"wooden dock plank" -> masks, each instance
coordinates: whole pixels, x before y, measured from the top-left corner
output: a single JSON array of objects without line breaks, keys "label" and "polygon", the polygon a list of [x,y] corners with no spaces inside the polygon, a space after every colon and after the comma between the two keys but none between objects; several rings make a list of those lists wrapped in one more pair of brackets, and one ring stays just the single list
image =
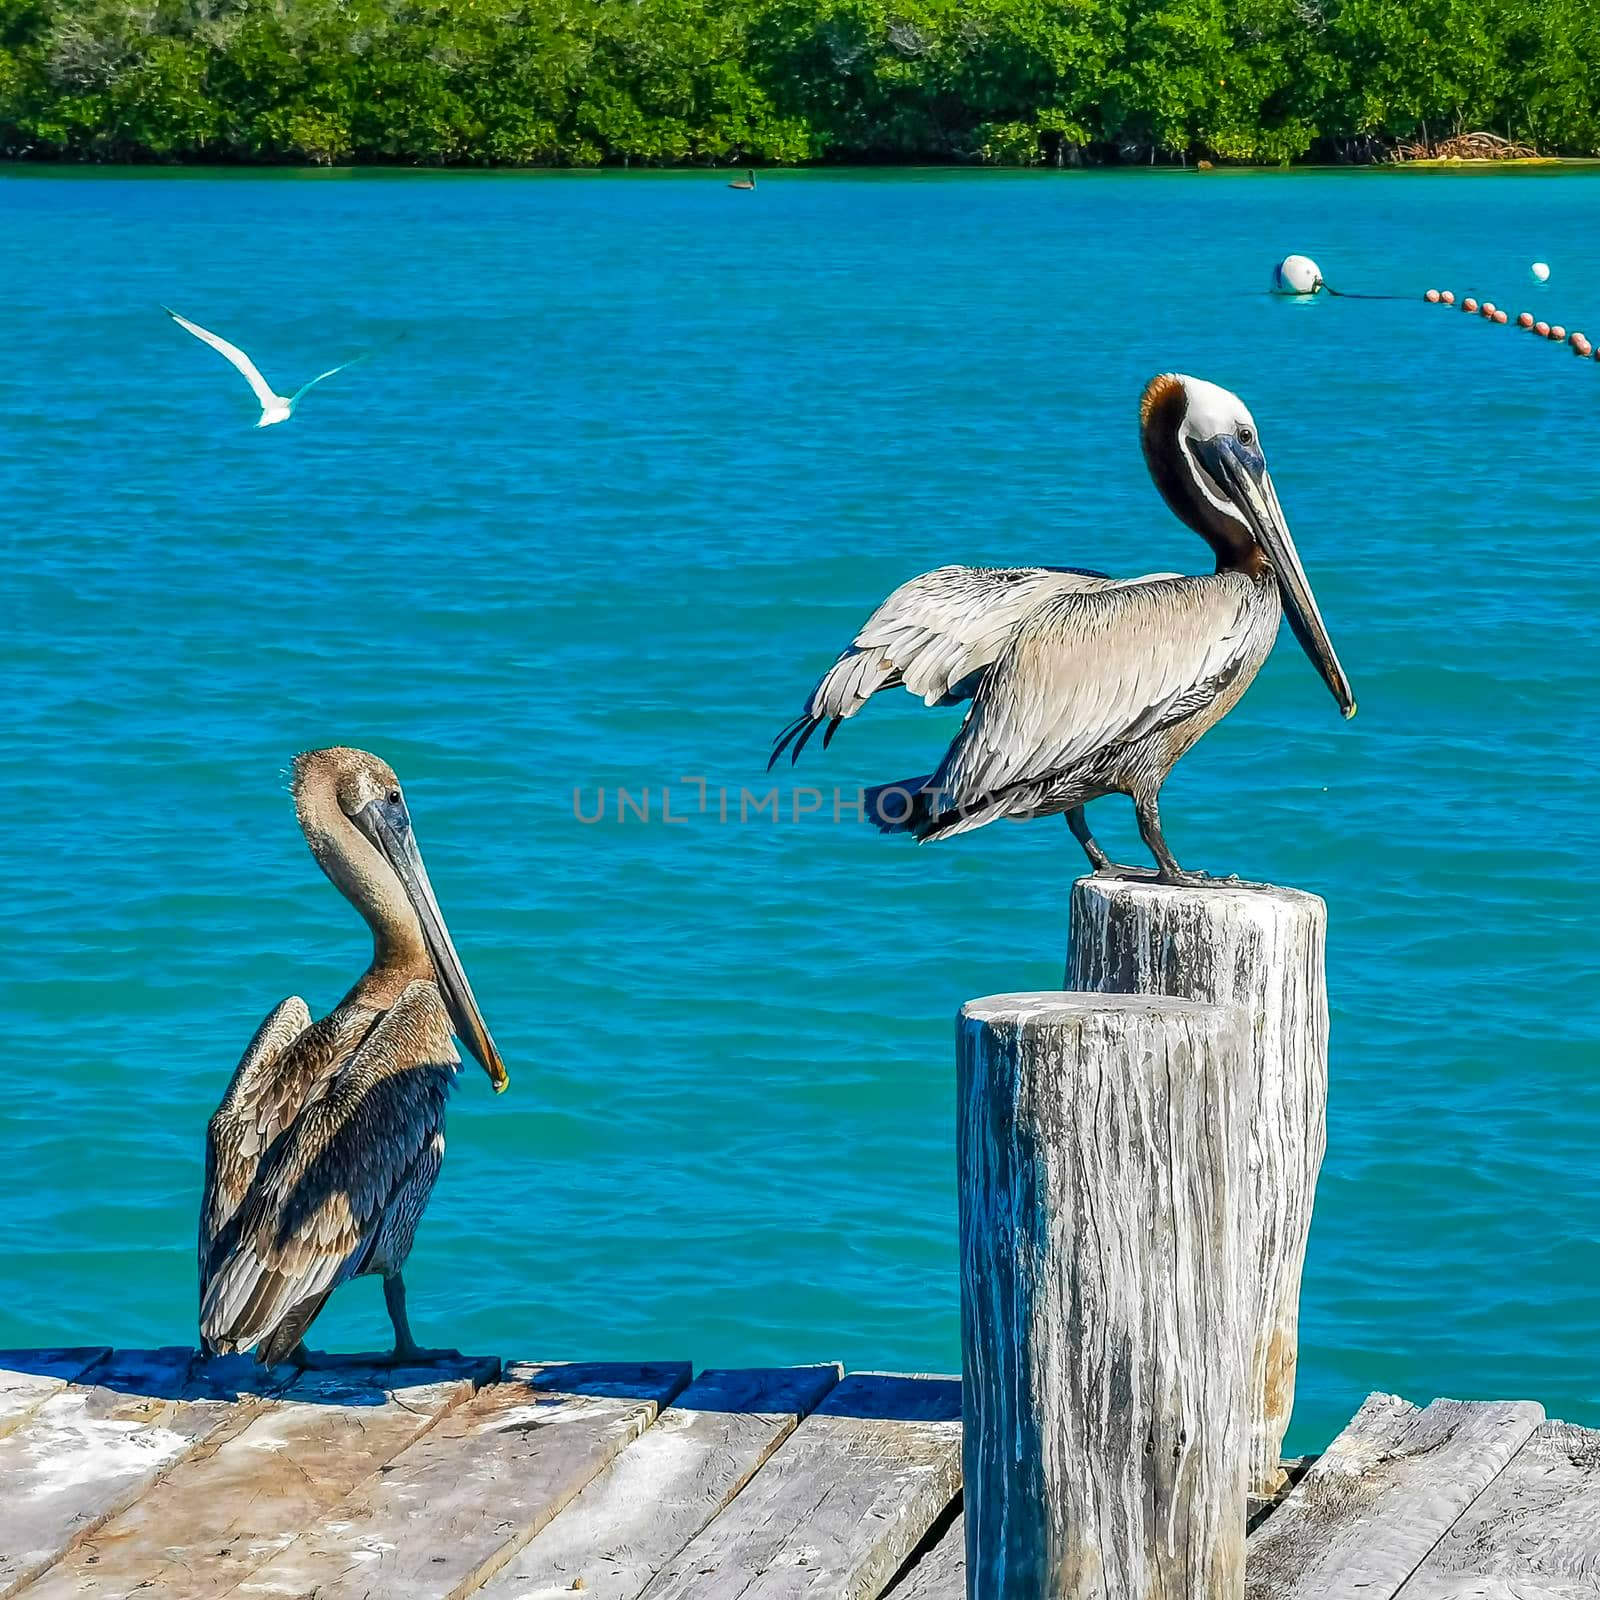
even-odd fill
[{"label": "wooden dock plank", "polygon": [[901,1579],[889,1593],[888,1600],[967,1600],[964,1516],[958,1514],[937,1541]]},{"label": "wooden dock plank", "polygon": [[0,1442],[0,1596],[10,1596],[129,1503],[203,1439],[244,1426],[272,1402],[264,1396],[275,1382],[245,1357],[200,1364],[190,1349],[118,1352],[88,1372],[92,1385],[69,1387],[50,1397]]},{"label": "wooden dock plank", "polygon": [[581,1589],[587,1600],[636,1600],[663,1567],[737,1495],[795,1427],[839,1381],[840,1368],[828,1366],[705,1372],[628,1448],[479,1592],[481,1600],[542,1600]]},{"label": "wooden dock plank", "polygon": [[[1464,1577],[1458,1575],[1441,1577],[1417,1592],[1439,1600],[1587,1600],[1597,1592],[1592,1585],[1575,1586],[1562,1584],[1555,1588],[1524,1580],[1495,1577]],[[1403,1593],[1409,1596],[1413,1592],[1408,1587]]]},{"label": "wooden dock plank", "polygon": [[1428,1590],[1440,1600],[1586,1600],[1596,1592],[1592,1586],[1562,1584],[1555,1588],[1522,1580],[1490,1577],[1463,1579],[1458,1577],[1447,1582],[1445,1586]]},{"label": "wooden dock plank", "polygon": [[1600,1598],[1600,1433],[1554,1420],[1542,1425],[1442,1538],[1400,1592],[1401,1600],[1445,1600],[1534,1596],[1576,1600]]},{"label": "wooden dock plank", "polygon": [[957,1379],[861,1373],[848,1376],[789,1438],[740,1496],[669,1564],[644,1594],[648,1600],[869,1600],[878,1596],[959,1490],[961,1471],[960,1383]]},{"label": "wooden dock plank", "polygon": [[110,1354],[108,1346],[80,1348],[0,1351],[0,1438],[10,1433],[46,1401],[82,1375],[91,1365]]},{"label": "wooden dock plank", "polygon": [[1461,1402],[1439,1399],[1423,1410],[1393,1396],[1374,1394],[1284,1501],[1250,1538],[1246,1580],[1247,1600],[1391,1600],[1447,1531],[1524,1445],[1544,1418],[1541,1407],[1531,1402]]},{"label": "wooden dock plank", "polygon": [[688,1382],[688,1364],[617,1365],[613,1364],[511,1365],[501,1381],[448,1415],[368,1481],[327,1511],[301,1539],[235,1590],[239,1596],[317,1596],[317,1600],[458,1600],[478,1588],[525,1545],[640,1433]]},{"label": "wooden dock plank", "polygon": [[89,1536],[25,1591],[25,1600],[124,1600],[141,1587],[165,1600],[200,1600],[223,1595],[288,1546],[323,1512],[496,1375],[499,1361],[484,1359],[424,1368],[303,1372],[284,1392],[278,1404],[220,1443],[202,1443],[129,1507]]}]

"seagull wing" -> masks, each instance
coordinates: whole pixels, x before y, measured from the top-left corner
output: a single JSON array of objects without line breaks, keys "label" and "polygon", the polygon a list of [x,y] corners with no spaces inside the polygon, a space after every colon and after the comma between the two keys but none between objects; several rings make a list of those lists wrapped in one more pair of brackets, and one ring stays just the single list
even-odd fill
[{"label": "seagull wing", "polygon": [[928,787],[939,792],[939,808],[975,809],[1013,788],[1049,780],[1107,746],[1128,742],[1207,703],[1240,665],[1253,645],[1250,579],[1223,572],[1196,578],[1165,578],[1050,599],[1025,620],[975,694],[971,711]]},{"label": "seagull wing", "polygon": [[249,384],[257,399],[264,409],[279,399],[253,362],[241,349],[217,335],[185,318],[164,305],[163,310],[177,323],[196,337],[216,350],[239,371]]},{"label": "seagull wing", "polygon": [[793,741],[795,758],[820,723],[831,722],[825,745],[839,722],[855,715],[875,693],[902,686],[929,705],[951,704],[967,698],[1025,617],[1054,595],[1094,591],[1114,585],[1115,580],[1091,571],[1060,568],[985,568],[951,565],[925,573],[900,586],[879,606],[809,696],[803,713],[780,734],[772,761]]},{"label": "seagull wing", "polygon": [[290,398],[290,406],[296,405],[305,394],[318,384],[344,370],[368,359],[373,352],[366,351],[339,365],[321,373],[301,386]]}]

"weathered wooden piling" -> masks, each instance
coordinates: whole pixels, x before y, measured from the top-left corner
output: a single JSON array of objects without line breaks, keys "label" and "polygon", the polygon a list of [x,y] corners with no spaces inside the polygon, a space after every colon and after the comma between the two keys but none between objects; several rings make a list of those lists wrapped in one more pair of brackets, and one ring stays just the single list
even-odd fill
[{"label": "weathered wooden piling", "polygon": [[1297,1357],[1299,1296],[1317,1178],[1326,1144],[1328,1014],[1324,965],[1326,904],[1313,894],[1270,886],[1214,883],[1192,888],[1163,886],[1150,881],[1089,877],[1074,886],[1066,986],[1069,990],[1166,995],[1207,1002],[1238,1003],[1248,1015],[1248,1052],[1256,1085],[1250,1135],[1251,1201],[1242,1218],[1255,1271],[1249,1384],[1252,1409],[1249,1477],[1251,1494],[1267,1498],[1282,1484],[1281,1449],[1292,1411]]},{"label": "weathered wooden piling", "polygon": [[960,1014],[958,1135],[963,1323],[967,1593],[975,1600],[1233,1600],[1243,1595],[1248,1408],[1245,1373],[1254,1302],[1241,1218],[1249,1204],[1248,1158],[1254,1082],[1249,1020],[1238,1007],[1162,997],[1033,993],[971,1001]]}]

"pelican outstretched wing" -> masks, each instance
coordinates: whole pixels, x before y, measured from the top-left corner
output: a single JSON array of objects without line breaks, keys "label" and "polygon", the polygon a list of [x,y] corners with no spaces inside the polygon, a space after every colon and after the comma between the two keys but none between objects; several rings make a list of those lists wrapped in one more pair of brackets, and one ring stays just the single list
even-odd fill
[{"label": "pelican outstretched wing", "polygon": [[925,573],[900,586],[878,608],[810,694],[803,713],[780,734],[768,768],[792,741],[794,760],[822,722],[831,724],[823,739],[825,748],[840,722],[854,716],[873,694],[901,685],[929,705],[954,703],[970,696],[984,671],[993,663],[1022,620],[1052,596],[1099,591],[1118,581],[1085,569],[1036,567],[986,568],[951,565]]},{"label": "pelican outstretched wing", "polygon": [[225,1353],[248,1349],[267,1339],[294,1314],[297,1335],[331,1289],[364,1269],[392,1203],[411,1182],[430,1184],[442,1158],[441,1128],[448,1091],[459,1063],[447,1017],[432,981],[413,981],[355,1049],[321,1097],[298,1115],[287,1135],[269,1154],[238,1216],[231,1247],[213,1271],[201,1310],[201,1333],[209,1348]]},{"label": "pelican outstretched wing", "polygon": [[1164,578],[1050,599],[1023,622],[981,684],[962,728],[928,785],[931,814],[969,812],[969,827],[990,819],[989,803],[1008,792],[1047,782],[1103,748],[1131,741],[1208,703],[1239,667],[1252,646],[1251,579],[1228,571],[1201,577]]},{"label": "pelican outstretched wing", "polygon": [[273,405],[278,398],[251,359],[241,349],[214,333],[185,318],[168,307],[161,307],[172,319],[198,339],[215,349],[237,369],[246,380],[263,408]]}]

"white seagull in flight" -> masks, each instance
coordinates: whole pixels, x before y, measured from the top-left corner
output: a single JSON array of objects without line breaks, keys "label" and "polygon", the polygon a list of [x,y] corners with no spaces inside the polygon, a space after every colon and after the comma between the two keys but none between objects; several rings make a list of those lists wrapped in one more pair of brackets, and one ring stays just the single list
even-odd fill
[{"label": "white seagull in flight", "polygon": [[289,420],[299,402],[314,386],[366,358],[372,352],[365,352],[340,365],[319,374],[287,397],[276,393],[267,382],[251,359],[240,348],[164,306],[163,310],[184,329],[219,352],[248,382],[262,409],[257,427],[264,428]]}]

